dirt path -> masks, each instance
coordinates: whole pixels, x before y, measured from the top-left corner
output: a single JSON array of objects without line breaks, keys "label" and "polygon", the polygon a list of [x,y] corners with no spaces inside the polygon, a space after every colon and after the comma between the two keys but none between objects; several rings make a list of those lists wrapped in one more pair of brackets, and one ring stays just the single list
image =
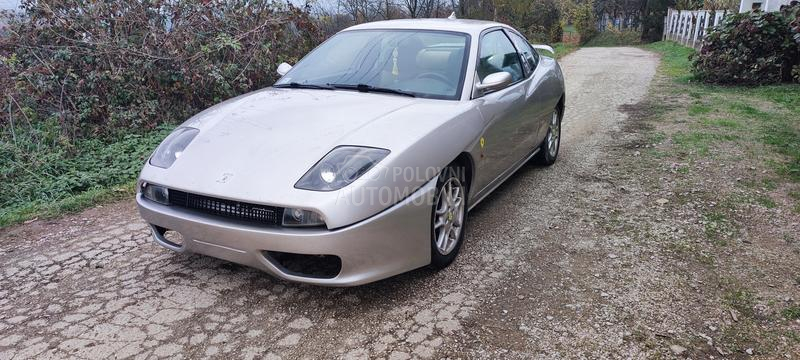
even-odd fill
[{"label": "dirt path", "polygon": [[[645,184],[635,173],[619,173],[613,169],[621,160],[608,152],[620,143],[626,117],[618,107],[641,101],[657,68],[656,55],[633,48],[587,48],[561,60],[567,80],[567,106],[561,157],[556,165],[548,169],[525,167],[469,215],[469,234],[462,254],[453,266],[439,273],[419,270],[368,286],[348,289],[321,288],[277,281],[260,272],[205,257],[177,255],[155,245],[130,202],[96,208],[67,218],[15,227],[0,232],[0,359],[39,357],[198,357],[209,356],[247,358],[382,358],[615,357],[649,357],[681,353],[669,347],[693,320],[691,311],[672,308],[671,301],[690,307],[692,299],[676,300],[676,287],[686,279],[667,270],[681,265],[664,257],[640,226],[624,227],[639,221],[649,221],[651,233],[673,232],[646,193]],[[628,218],[615,216],[625,209],[636,209]]]}]

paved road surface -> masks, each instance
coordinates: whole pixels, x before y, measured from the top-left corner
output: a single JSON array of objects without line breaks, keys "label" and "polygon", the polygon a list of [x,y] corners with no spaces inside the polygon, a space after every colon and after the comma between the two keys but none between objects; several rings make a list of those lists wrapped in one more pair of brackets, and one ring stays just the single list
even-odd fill
[{"label": "paved road surface", "polygon": [[[588,195],[574,191],[582,179],[602,167],[602,146],[626,118],[617,107],[638,102],[646,92],[658,62],[656,55],[634,48],[586,48],[564,58],[562,64],[567,80],[567,106],[561,157],[553,168],[525,167],[469,216],[470,224],[467,241],[457,262],[438,274],[423,269],[363,287],[345,289],[312,287],[279,281],[257,271],[205,257],[174,254],[155,245],[130,200],[53,221],[40,221],[0,232],[0,359],[20,358],[201,357],[268,358],[432,358],[602,356],[646,356],[639,343],[624,341],[630,330],[615,319],[597,291],[582,291],[593,286],[578,273],[592,274],[597,262],[584,259],[579,251],[592,237],[590,229],[576,228],[572,220],[581,210],[576,200]],[[571,305],[584,309],[573,314],[558,315]],[[565,319],[559,326],[547,325],[560,315]],[[565,251],[578,251],[577,256],[564,256]]]}]

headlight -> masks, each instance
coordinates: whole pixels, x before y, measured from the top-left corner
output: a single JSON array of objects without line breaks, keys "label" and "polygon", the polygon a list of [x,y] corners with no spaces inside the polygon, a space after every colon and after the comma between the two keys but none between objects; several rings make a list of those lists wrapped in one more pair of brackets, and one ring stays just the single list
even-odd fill
[{"label": "headlight", "polygon": [[302,227],[323,226],[325,225],[324,221],[320,215],[312,211],[295,208],[285,208],[283,214],[282,225],[292,227]]},{"label": "headlight", "polygon": [[346,146],[342,146],[334,149],[325,156],[316,164],[295,184],[295,188],[308,190],[325,191],[331,191],[340,189],[356,180],[389,154],[389,150],[377,148]]},{"label": "headlight", "polygon": [[165,138],[155,151],[153,155],[150,159],[150,164],[157,167],[168,169],[182,153],[189,144],[199,132],[198,129],[187,127],[179,127]]},{"label": "headlight", "polygon": [[143,182],[141,185],[141,192],[143,197],[149,200],[165,205],[169,205],[169,192],[167,188],[161,186],[150,184]]}]

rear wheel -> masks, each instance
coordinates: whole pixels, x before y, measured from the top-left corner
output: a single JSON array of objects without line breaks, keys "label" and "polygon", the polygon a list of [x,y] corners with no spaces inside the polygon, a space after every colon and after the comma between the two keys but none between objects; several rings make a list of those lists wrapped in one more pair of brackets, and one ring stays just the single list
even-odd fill
[{"label": "rear wheel", "polygon": [[555,109],[550,118],[547,135],[539,147],[539,151],[535,158],[535,162],[538,164],[547,166],[552,165],[556,161],[560,147],[561,131],[561,118],[559,110]]},{"label": "rear wheel", "polygon": [[439,177],[432,212],[431,231],[431,267],[438,269],[444,268],[453,262],[459,251],[462,244],[466,228],[466,218],[467,188],[463,168],[450,165],[443,170]]}]

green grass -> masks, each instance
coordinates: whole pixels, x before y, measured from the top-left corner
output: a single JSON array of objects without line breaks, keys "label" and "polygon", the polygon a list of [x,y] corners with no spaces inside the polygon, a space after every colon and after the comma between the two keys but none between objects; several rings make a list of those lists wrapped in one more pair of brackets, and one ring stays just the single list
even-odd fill
[{"label": "green grass", "polygon": [[745,316],[752,317],[754,313],[753,308],[755,304],[755,295],[749,290],[738,287],[728,291],[724,297],[724,301],[726,304]]},{"label": "green grass", "polygon": [[731,141],[737,139],[737,136],[732,134],[721,134],[713,132],[693,131],[688,132],[678,132],[672,136],[673,143],[685,150],[694,153],[704,156],[709,154],[709,148],[713,143],[723,141]]},{"label": "green grass", "polygon": [[625,30],[607,29],[588,41],[583,45],[586,47],[603,47],[626,46],[641,45],[641,32],[630,30]]},{"label": "green grass", "polygon": [[782,313],[783,316],[787,319],[791,320],[795,320],[800,319],[800,306],[796,305],[784,309]]},{"label": "green grass", "polygon": [[701,122],[704,126],[716,128],[723,128],[732,130],[744,128],[743,127],[742,123],[736,120],[730,119],[702,119]]},{"label": "green grass", "polygon": [[788,177],[796,182],[800,182],[800,112],[796,112],[797,118],[779,118],[762,124],[760,128],[760,135],[763,142],[770,145],[779,153],[787,157],[787,161],[776,164],[777,169],[779,173]]},{"label": "green grass", "polygon": [[709,106],[708,106],[701,104],[694,104],[689,107],[688,112],[689,116],[696,116],[704,114],[707,114],[713,110],[714,109]]},{"label": "green grass", "polygon": [[[672,139],[680,151],[689,151],[703,157],[713,153],[712,149],[723,141],[731,141],[742,147],[758,149],[758,156],[742,160],[770,166],[782,180],[800,184],[800,85],[794,84],[759,86],[725,86],[707,85],[696,81],[691,72],[690,56],[695,50],[670,41],[663,41],[642,46],[643,48],[659,53],[662,59],[659,71],[675,81],[674,91],[688,95],[693,101],[685,108],[689,118],[685,120],[692,130],[673,134]],[[756,202],[769,208],[778,206],[769,198],[755,196]],[[800,199],[795,202],[795,209],[800,209]]]},{"label": "green grass", "polygon": [[0,174],[3,180],[0,184],[0,228],[35,218],[47,218],[81,210],[99,203],[111,201],[130,196],[133,192],[135,179],[148,156],[163,138],[171,131],[169,126],[146,132],[116,136],[110,139],[86,139],[71,143],[58,142],[44,143],[35,131],[18,131],[16,143],[0,143]]},{"label": "green grass", "polygon": [[707,239],[711,240],[715,245],[722,246],[728,245],[725,238],[728,233],[732,234],[737,231],[735,227],[728,218],[725,213],[718,211],[705,213],[704,218],[705,222],[704,231]]},{"label": "green grass", "polygon": [[576,51],[580,47],[576,44],[568,43],[559,42],[561,43],[556,43],[552,45],[552,46],[555,51],[555,56],[557,60],[567,55],[572,52]]},{"label": "green grass", "polygon": [[769,209],[772,209],[777,207],[778,206],[776,202],[770,197],[767,195],[757,195],[755,199],[756,203],[760,205]]},{"label": "green grass", "polygon": [[[695,50],[670,41],[662,41],[645,45],[644,48],[662,54],[661,64],[662,70],[664,74],[675,79],[676,81],[684,83],[689,81],[694,78],[690,70],[689,56],[695,52]],[[695,89],[698,94],[705,92],[701,89]]]},{"label": "green grass", "polygon": [[56,201],[51,203],[30,202],[10,209],[0,214],[0,228],[33,219],[50,218],[70,213],[77,212],[95,205],[109,202],[129,197],[135,194],[135,179],[126,184],[108,187],[99,187],[72,195],[67,195]]}]

